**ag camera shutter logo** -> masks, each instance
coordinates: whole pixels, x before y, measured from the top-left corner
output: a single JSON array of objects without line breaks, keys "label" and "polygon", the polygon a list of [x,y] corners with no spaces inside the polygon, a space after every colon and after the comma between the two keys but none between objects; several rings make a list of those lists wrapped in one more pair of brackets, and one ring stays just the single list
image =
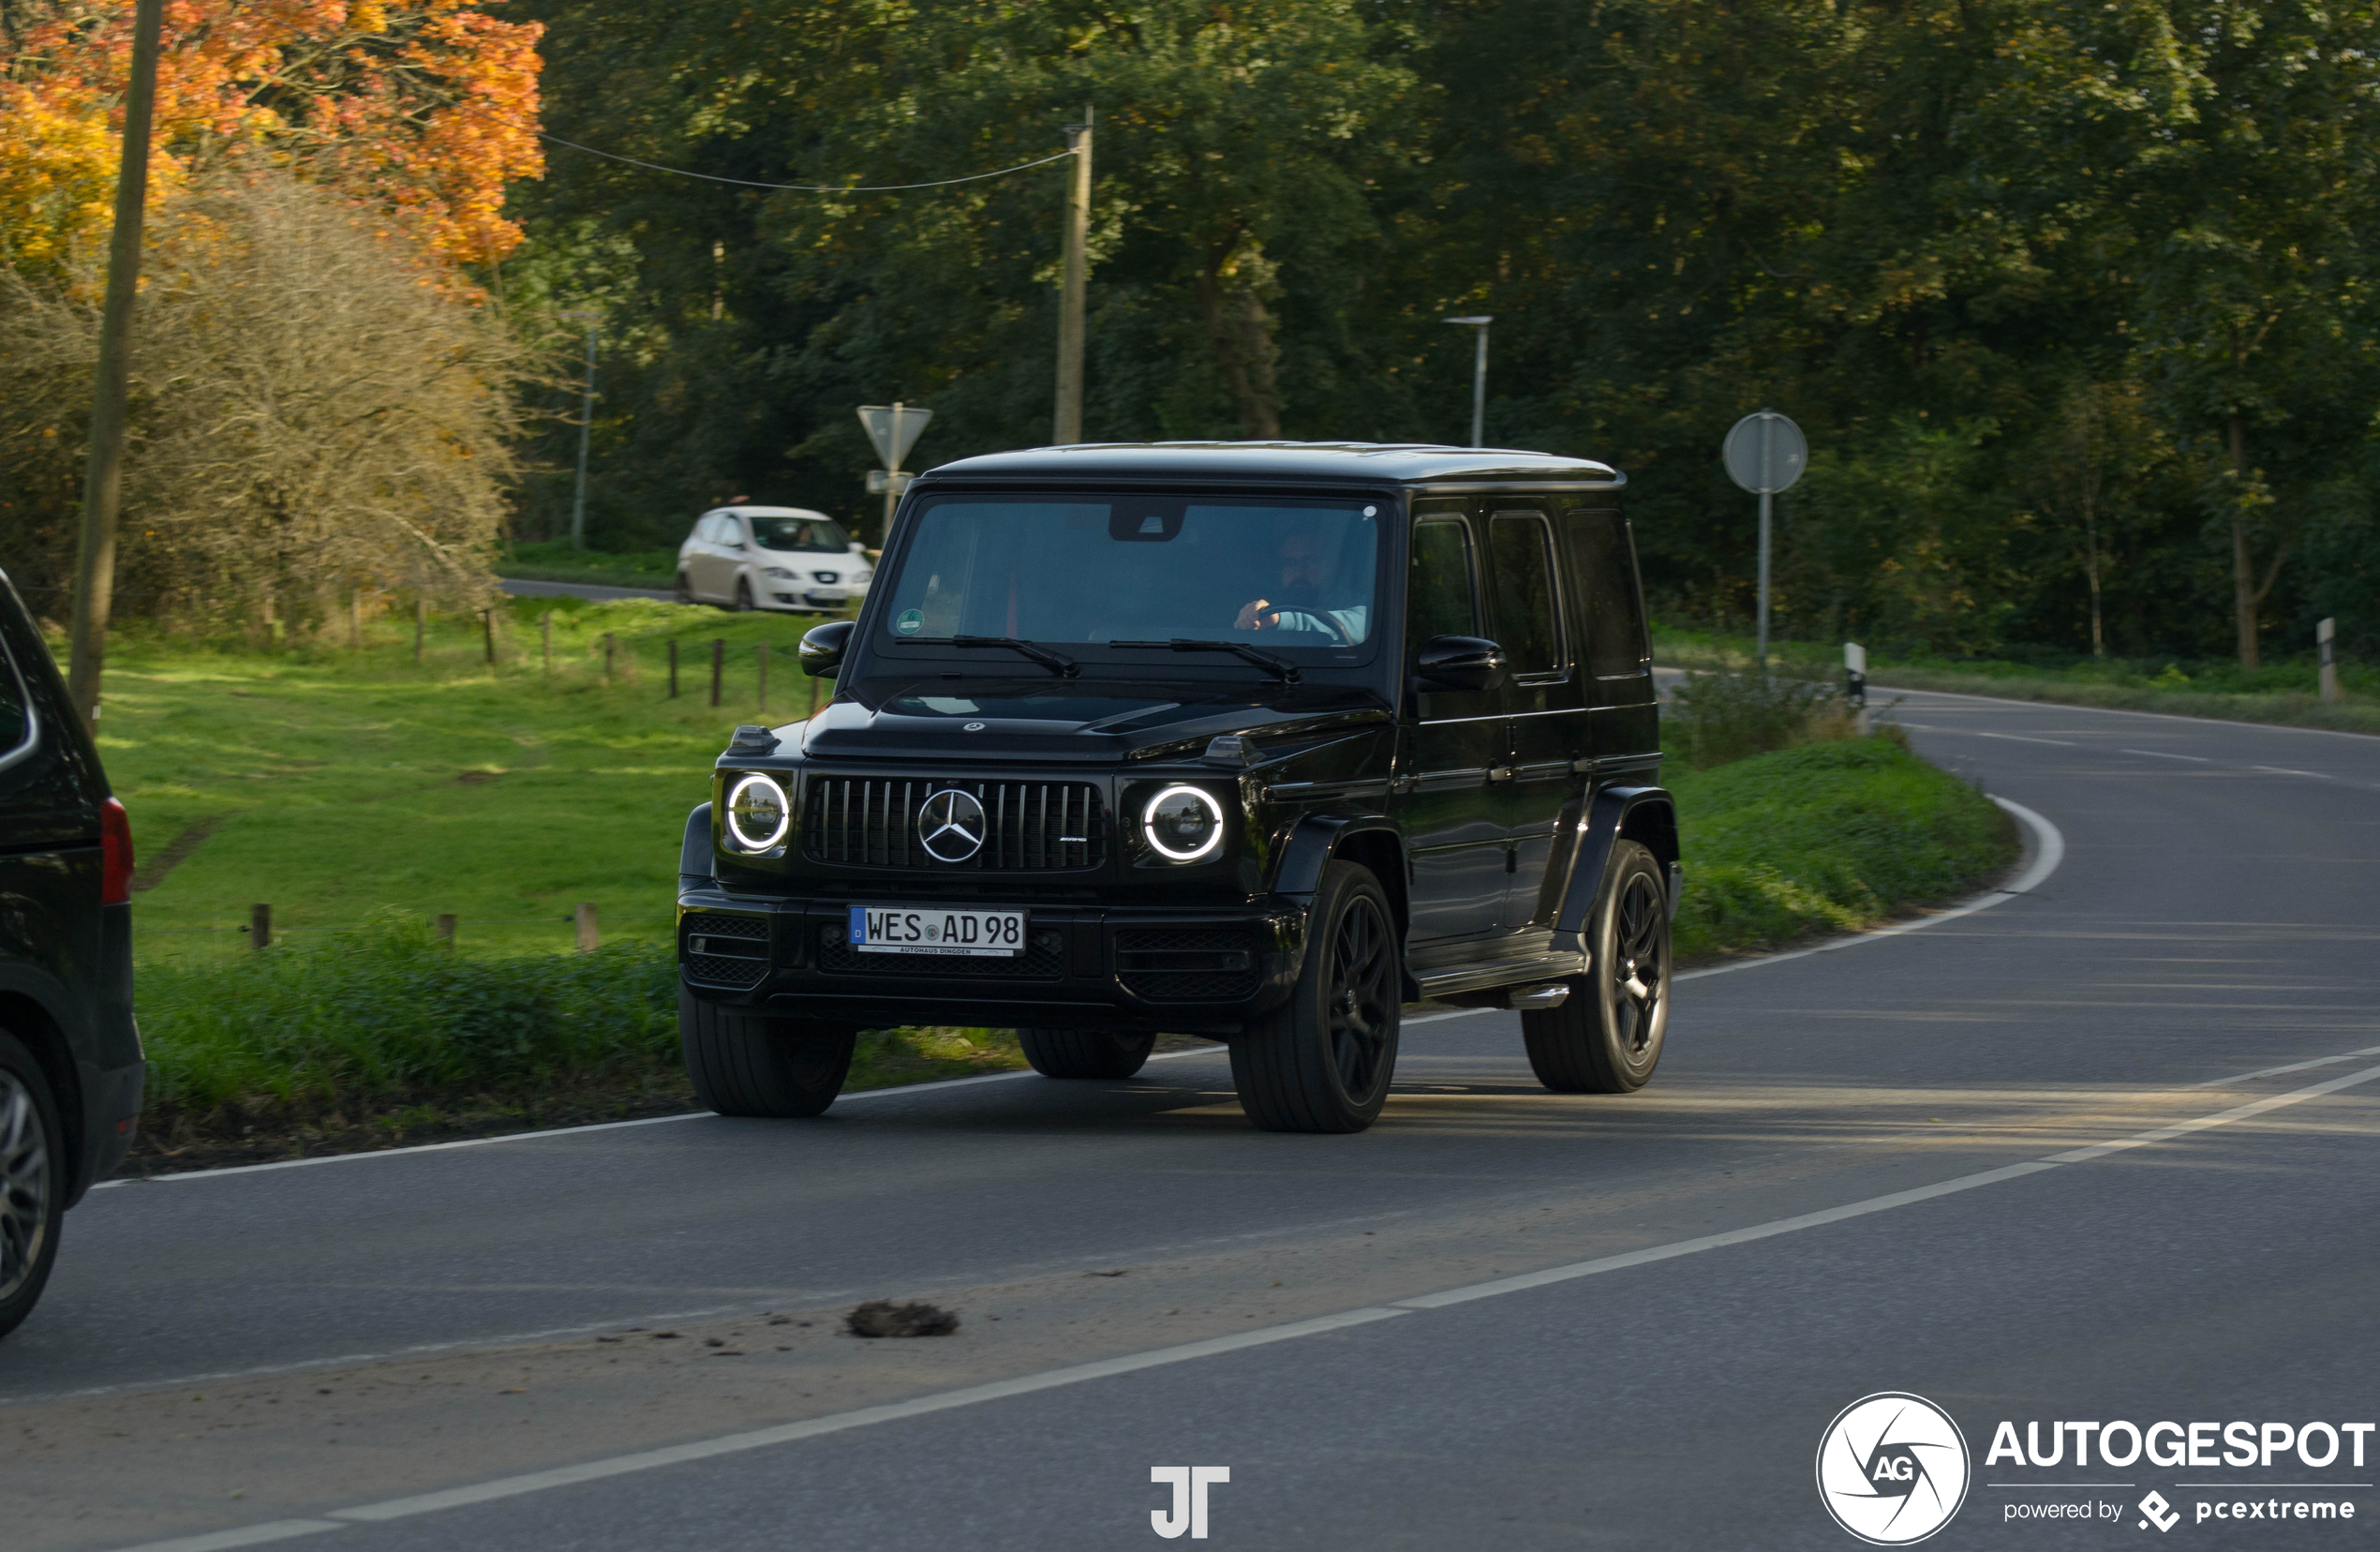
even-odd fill
[{"label": "ag camera shutter logo", "polygon": [[1840,1412],[1822,1434],[1815,1469],[1821,1498],[1831,1515],[1850,1534],[1873,1545],[1909,1545],[1927,1538],[1956,1515],[1971,1485],[1971,1455],[1961,1431],[1946,1412],[1920,1395],[1887,1392],[1862,1397]]}]

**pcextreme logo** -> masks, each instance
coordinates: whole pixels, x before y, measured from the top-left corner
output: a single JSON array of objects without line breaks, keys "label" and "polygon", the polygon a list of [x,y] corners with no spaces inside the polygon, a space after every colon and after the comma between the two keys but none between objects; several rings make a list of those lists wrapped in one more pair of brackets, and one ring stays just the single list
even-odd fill
[{"label": "pcextreme logo", "polygon": [[1965,1500],[1971,1481],[1971,1459],[1966,1440],[1952,1417],[1930,1402],[1912,1394],[1889,1392],[1861,1397],[1837,1415],[1822,1435],[1815,1470],[1822,1503],[1844,1530],[1870,1545],[1896,1546],[1925,1541],[1956,1515]]}]

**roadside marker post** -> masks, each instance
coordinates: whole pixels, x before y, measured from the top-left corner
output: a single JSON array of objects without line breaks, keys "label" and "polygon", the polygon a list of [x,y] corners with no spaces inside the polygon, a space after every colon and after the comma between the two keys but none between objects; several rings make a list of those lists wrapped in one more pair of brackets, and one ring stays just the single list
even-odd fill
[{"label": "roadside marker post", "polygon": [[1861,644],[1847,642],[1844,648],[1846,677],[1844,696],[1846,705],[1854,710],[1857,732],[1863,737],[1869,732],[1866,690],[1867,684],[1867,658],[1865,649]]},{"label": "roadside marker post", "polygon": [[2317,623],[2318,679],[2319,700],[2331,703],[2341,698],[2335,661],[2335,618],[2326,618]]},{"label": "roadside marker post", "polygon": [[1770,617],[1773,496],[1792,487],[1807,466],[1807,445],[1797,425],[1780,412],[1762,409],[1745,416],[1729,432],[1722,446],[1722,460],[1731,478],[1743,489],[1759,495],[1757,657],[1760,673],[1766,674]]}]

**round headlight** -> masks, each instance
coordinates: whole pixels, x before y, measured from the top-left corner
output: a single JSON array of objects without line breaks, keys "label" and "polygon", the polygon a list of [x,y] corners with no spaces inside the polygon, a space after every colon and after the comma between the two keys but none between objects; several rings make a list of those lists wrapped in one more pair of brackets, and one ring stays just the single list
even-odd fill
[{"label": "round headlight", "polygon": [[1224,813],[1220,804],[1209,792],[1196,786],[1179,785],[1161,790],[1147,805],[1143,817],[1144,833],[1153,848],[1169,860],[1185,863],[1210,856],[1221,844],[1224,833]]},{"label": "round headlight", "polygon": [[782,842],[790,824],[790,802],[782,786],[769,775],[754,773],[745,776],[732,787],[727,806],[726,824],[728,833],[738,848],[752,853],[766,852]]}]

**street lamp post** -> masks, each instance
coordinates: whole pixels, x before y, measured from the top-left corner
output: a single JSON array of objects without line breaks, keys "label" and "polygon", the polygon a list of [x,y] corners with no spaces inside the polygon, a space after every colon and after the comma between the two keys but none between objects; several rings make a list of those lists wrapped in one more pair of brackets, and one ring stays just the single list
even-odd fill
[{"label": "street lamp post", "polygon": [[571,534],[573,550],[584,550],[586,502],[597,340],[601,314],[590,310],[573,310],[560,313],[559,317],[572,321],[584,321],[588,326],[581,425]]},{"label": "street lamp post", "polygon": [[1473,448],[1483,447],[1484,394],[1488,354],[1488,329],[1493,320],[1491,315],[1444,318],[1442,321],[1448,324],[1472,326],[1477,329],[1474,382],[1474,399],[1470,444]]}]

